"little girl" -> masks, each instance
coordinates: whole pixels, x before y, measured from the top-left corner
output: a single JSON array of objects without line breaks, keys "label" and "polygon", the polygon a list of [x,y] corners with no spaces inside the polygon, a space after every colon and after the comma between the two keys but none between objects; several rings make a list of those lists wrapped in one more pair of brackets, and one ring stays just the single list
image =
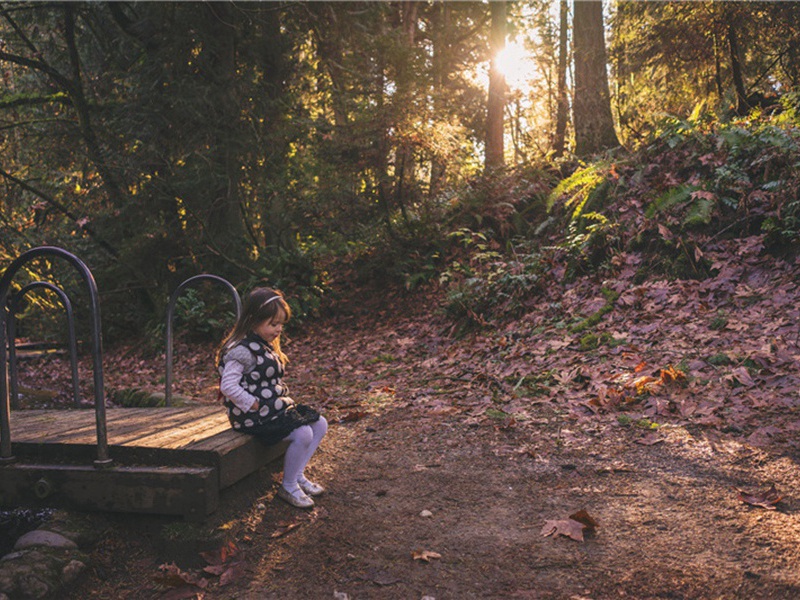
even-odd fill
[{"label": "little girl", "polygon": [[294,402],[288,395],[288,390],[282,379],[287,358],[280,348],[280,334],[292,313],[282,294],[269,288],[256,288],[245,298],[240,318],[222,344],[218,356],[220,378],[220,392],[228,411],[229,421],[235,430],[254,435],[271,445],[282,440],[290,442],[285,453],[283,480],[277,496],[296,507],[309,509],[315,505],[312,497],[324,493],[323,487],[305,478],[304,469],[327,431],[327,421],[314,409]]}]

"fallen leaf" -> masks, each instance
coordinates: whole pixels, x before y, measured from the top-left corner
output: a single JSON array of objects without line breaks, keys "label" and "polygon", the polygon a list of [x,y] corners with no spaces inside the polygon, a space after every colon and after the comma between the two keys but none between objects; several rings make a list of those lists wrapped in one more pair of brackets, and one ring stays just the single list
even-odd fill
[{"label": "fallen leaf", "polygon": [[733,377],[742,385],[746,387],[752,387],[756,385],[749,372],[746,367],[738,367],[732,370]]},{"label": "fallen leaf", "polygon": [[651,432],[634,441],[637,443],[643,445],[649,446],[657,444],[663,442],[664,438],[659,434],[654,432]]},{"label": "fallen leaf", "polygon": [[244,561],[239,561],[237,562],[230,563],[229,568],[221,575],[219,580],[220,586],[225,586],[243,577],[246,573],[246,565]]},{"label": "fallen leaf", "polygon": [[201,552],[200,555],[209,565],[221,565],[229,561],[233,557],[238,556],[239,550],[231,540],[215,550],[208,552]]},{"label": "fallen leaf", "polygon": [[563,535],[580,542],[584,541],[583,531],[586,527],[581,523],[571,519],[566,519],[562,520],[550,520],[546,521],[541,532],[544,537],[548,537],[552,535]]},{"label": "fallen leaf", "polygon": [[209,582],[205,579],[199,578],[182,570],[173,562],[173,563],[159,565],[159,574],[154,579],[163,586],[176,588],[183,587],[187,585],[198,588],[205,588]]},{"label": "fallen leaf", "polygon": [[541,531],[544,537],[563,535],[577,541],[584,542],[584,531],[593,532],[598,525],[597,521],[589,515],[587,511],[583,509],[571,515],[568,519],[558,520],[547,520]]},{"label": "fallen leaf", "polygon": [[292,530],[300,526],[300,523],[296,522],[292,523],[280,523],[277,529],[269,536],[272,538],[276,538],[284,536]]},{"label": "fallen leaf", "polygon": [[354,422],[358,421],[369,414],[365,411],[359,411],[357,410],[349,412],[340,418],[339,423]]},{"label": "fallen leaf", "polygon": [[587,530],[593,530],[599,526],[599,525],[595,519],[591,517],[584,508],[569,516],[569,518],[583,524]]},{"label": "fallen leaf", "polygon": [[218,576],[225,572],[228,568],[228,564],[222,564],[220,565],[209,565],[203,568],[203,571],[212,575]]},{"label": "fallen leaf", "polygon": [[743,502],[750,505],[764,508],[770,510],[776,510],[776,504],[781,501],[783,496],[778,492],[774,484],[769,489],[761,493],[751,494],[742,490],[739,490],[739,499]]},{"label": "fallen leaf", "polygon": [[427,550],[420,550],[412,552],[412,558],[415,560],[420,560],[426,562],[430,562],[431,559],[437,559],[441,558],[441,554],[433,551]]}]

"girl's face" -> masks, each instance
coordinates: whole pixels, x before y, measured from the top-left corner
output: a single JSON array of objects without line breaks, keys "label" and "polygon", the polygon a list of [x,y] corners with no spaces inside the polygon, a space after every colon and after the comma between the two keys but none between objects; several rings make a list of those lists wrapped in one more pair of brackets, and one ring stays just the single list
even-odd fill
[{"label": "girl's face", "polygon": [[282,332],[286,317],[281,311],[274,318],[263,321],[254,328],[254,332],[265,341],[269,343],[273,342]]}]

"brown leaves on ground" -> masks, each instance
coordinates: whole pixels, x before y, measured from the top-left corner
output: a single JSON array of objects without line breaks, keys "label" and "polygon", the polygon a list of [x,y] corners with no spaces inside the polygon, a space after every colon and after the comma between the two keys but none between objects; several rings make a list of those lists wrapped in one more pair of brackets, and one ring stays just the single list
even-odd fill
[{"label": "brown leaves on ground", "polygon": [[[174,563],[160,565],[155,581],[168,590],[161,596],[162,600],[181,600],[191,598],[202,597],[202,592],[209,586],[209,580],[204,577],[182,570]],[[203,573],[218,577],[219,586],[225,586],[243,577],[246,573],[246,564],[234,542],[228,542],[213,551],[200,553],[201,557],[208,563],[203,569]]]},{"label": "brown leaves on ground", "polygon": [[743,502],[750,505],[767,509],[768,510],[776,510],[776,505],[781,501],[783,497],[777,490],[774,483],[770,488],[764,491],[755,493],[749,493],[739,489],[739,499]]},{"label": "brown leaves on ground", "polygon": [[[555,260],[550,285],[542,287],[523,313],[510,320],[496,314],[491,326],[456,340],[445,333],[452,324],[436,308],[446,302],[443,290],[419,290],[414,297],[393,297],[391,291],[363,289],[340,295],[329,319],[307,322],[285,348],[293,359],[288,376],[302,401],[323,410],[331,423],[349,424],[361,421],[385,403],[410,407],[435,420],[459,415],[475,426],[489,425],[501,432],[535,427],[538,405],[551,402],[567,421],[601,420],[622,410],[633,419],[714,428],[759,447],[780,443],[798,448],[797,389],[800,383],[800,311],[800,261],[787,262],[764,252],[763,235],[731,241],[707,240],[702,245],[703,257],[713,265],[713,276],[700,280],[639,279],[646,257],[636,252],[619,252],[602,286],[618,295],[612,309],[588,329],[572,334],[571,328],[596,312],[606,301],[600,282],[589,277],[570,282],[557,276],[564,268]],[[175,392],[208,403],[215,402],[212,345],[192,347],[177,344]],[[115,387],[137,387],[159,392],[158,372],[163,369],[163,356],[145,358],[132,349],[117,347],[103,356]],[[55,386],[69,391],[69,374],[63,357],[25,362],[20,383],[43,389]],[[91,366],[89,356],[80,358],[83,397],[90,398]],[[643,445],[659,442],[652,436],[638,442]],[[580,343],[587,334],[594,343]]]},{"label": "brown leaves on ground", "polygon": [[610,379],[611,385],[601,390],[600,394],[588,402],[589,405],[601,408],[610,408],[623,407],[638,402],[645,397],[650,397],[665,393],[674,384],[682,384],[687,378],[685,373],[671,365],[658,369],[651,374],[640,374],[648,365],[644,362],[640,362],[629,372],[623,372],[613,375]]},{"label": "brown leaves on ground", "polygon": [[200,556],[209,564],[202,570],[206,573],[219,577],[219,585],[224,586],[229,584],[244,576],[246,572],[246,564],[237,547],[234,543],[229,541],[221,546],[215,551],[200,553]]},{"label": "brown leaves on ground", "polygon": [[557,536],[562,535],[580,542],[584,542],[584,532],[592,534],[599,524],[588,513],[585,508],[571,515],[567,519],[546,521],[541,531],[542,535],[546,537],[553,535]]},{"label": "brown leaves on ground", "polygon": [[412,552],[412,559],[421,561],[426,562],[430,562],[431,559],[439,559],[443,556],[440,553],[428,550],[416,550]]},{"label": "brown leaves on ground", "polygon": [[269,536],[274,539],[282,537],[304,524],[313,523],[320,519],[324,519],[328,518],[327,510],[321,506],[317,506],[312,511],[298,515],[293,520],[280,522],[276,524],[276,529]]},{"label": "brown leaves on ground", "polygon": [[173,563],[159,565],[159,574],[154,578],[157,583],[167,589],[161,597],[162,600],[184,600],[203,597],[203,591],[208,587],[208,580],[190,573],[182,570],[173,561]]}]

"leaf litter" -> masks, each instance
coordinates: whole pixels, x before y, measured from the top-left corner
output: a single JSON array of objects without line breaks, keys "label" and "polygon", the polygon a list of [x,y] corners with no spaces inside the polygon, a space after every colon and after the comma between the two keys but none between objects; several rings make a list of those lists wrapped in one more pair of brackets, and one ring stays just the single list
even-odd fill
[{"label": "leaf litter", "polygon": [[[331,516],[272,539],[276,524],[294,519],[289,509],[271,501],[269,477],[251,501],[267,507],[252,527],[234,525],[225,532],[259,556],[258,566],[226,586],[246,596],[273,598],[284,588],[299,597],[329,597],[335,588],[365,598],[376,583],[359,579],[355,573],[390,571],[391,561],[408,560],[408,546],[458,554],[444,570],[432,561],[424,576],[455,598],[479,590],[483,597],[512,597],[531,572],[565,595],[655,596],[785,598],[800,588],[800,577],[785,565],[799,562],[800,529],[790,517],[797,501],[787,495],[730,490],[745,481],[776,481],[776,489],[797,489],[800,454],[800,366],[800,262],[765,255],[762,235],[738,240],[705,240],[701,250],[717,274],[707,280],[636,279],[637,256],[623,251],[602,284],[621,295],[591,332],[601,339],[622,341],[581,347],[579,334],[568,333],[569,320],[600,296],[600,279],[556,280],[543,287],[527,313],[456,340],[443,335],[448,322],[428,309],[442,302],[438,291],[393,294],[360,289],[352,305],[342,299],[330,318],[306,324],[287,346],[294,394],[323,410],[333,426],[313,464],[332,493],[319,500]],[[552,543],[551,538],[589,533],[580,521],[550,528],[548,538],[537,531],[557,506],[588,502],[608,533],[592,543],[603,546],[603,562],[569,553],[577,545]],[[181,348],[181,352],[209,359],[177,366],[176,392],[213,402],[212,346]],[[104,360],[116,386],[146,383],[151,370],[113,348]],[[408,598],[434,588],[406,571],[390,589]],[[769,510],[774,519],[742,521],[741,503]],[[78,598],[92,598],[115,583],[91,578]],[[317,582],[301,579],[291,557],[321,573]],[[418,520],[420,502],[436,502],[437,519]],[[69,390],[69,375],[56,375],[52,358],[46,380],[61,379]],[[203,593],[214,599],[219,584],[213,577]],[[741,578],[744,552],[749,572],[764,576]],[[82,359],[82,383],[91,379],[87,361]],[[537,523],[533,537],[526,537],[530,522]],[[659,425],[654,431],[638,426],[639,422]],[[486,568],[496,575],[475,580]],[[24,376],[35,384],[36,369]],[[139,580],[152,583],[152,572]]]}]

